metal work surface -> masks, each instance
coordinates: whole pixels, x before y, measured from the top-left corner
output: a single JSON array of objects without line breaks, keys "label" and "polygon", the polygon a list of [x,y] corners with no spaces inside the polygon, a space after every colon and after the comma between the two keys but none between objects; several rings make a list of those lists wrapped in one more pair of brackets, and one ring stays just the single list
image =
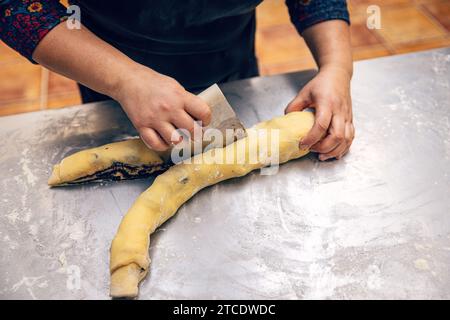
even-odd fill
[{"label": "metal work surface", "polygon": [[[392,298],[450,298],[450,48],[420,53],[379,59],[356,63],[352,90],[357,134],[351,153],[340,161],[319,162],[314,155],[282,165],[278,174],[266,177],[255,172],[245,177],[224,182],[201,191],[152,236],[150,252],[152,262],[149,274],[141,286],[140,299],[181,298],[231,299]],[[121,219],[138,195],[151,184],[150,180],[116,182],[50,189],[45,185],[52,165],[73,152],[131,136],[134,130],[118,106],[110,102],[0,118],[0,173],[0,299],[108,298],[109,282],[109,247]],[[220,86],[246,126],[280,114],[312,73],[298,73],[241,81]]]}]

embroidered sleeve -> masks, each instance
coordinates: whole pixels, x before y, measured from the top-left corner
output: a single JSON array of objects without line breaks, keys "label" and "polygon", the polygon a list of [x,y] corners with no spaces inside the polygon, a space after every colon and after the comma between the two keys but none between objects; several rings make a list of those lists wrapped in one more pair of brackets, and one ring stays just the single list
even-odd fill
[{"label": "embroidered sleeve", "polygon": [[27,0],[0,0],[0,39],[34,63],[32,59],[32,54],[39,43],[48,33],[51,30],[67,17],[66,8],[56,0],[39,1]]},{"label": "embroidered sleeve", "polygon": [[320,22],[337,19],[347,21],[345,22],[350,23],[346,0],[286,0],[286,4],[288,7],[292,23],[296,26],[297,30],[301,33],[309,27]]}]

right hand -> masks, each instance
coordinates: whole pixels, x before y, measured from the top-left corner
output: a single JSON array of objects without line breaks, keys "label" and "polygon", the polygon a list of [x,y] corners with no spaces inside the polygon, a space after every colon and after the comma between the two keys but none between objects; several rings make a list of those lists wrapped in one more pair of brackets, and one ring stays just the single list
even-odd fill
[{"label": "right hand", "polygon": [[199,125],[194,121],[201,121],[201,125],[205,126],[210,123],[211,113],[209,106],[200,98],[188,92],[174,79],[163,75],[143,66],[139,66],[136,70],[132,70],[126,80],[122,81],[114,97],[119,102],[133,124],[138,131],[142,139],[147,146],[157,151],[164,151],[168,149],[170,145],[181,141],[181,137],[176,131],[176,129],[187,129],[193,138],[194,128]]}]

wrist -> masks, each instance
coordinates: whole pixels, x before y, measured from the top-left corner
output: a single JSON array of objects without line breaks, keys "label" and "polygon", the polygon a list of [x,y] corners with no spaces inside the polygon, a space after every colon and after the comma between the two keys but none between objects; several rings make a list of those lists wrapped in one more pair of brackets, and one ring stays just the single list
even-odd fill
[{"label": "wrist", "polygon": [[143,69],[148,69],[138,63],[134,62],[124,64],[123,66],[119,67],[113,80],[107,90],[107,95],[119,102],[123,101],[125,97],[130,95],[133,87],[136,87],[136,81],[139,81],[140,77],[139,75],[141,74]]},{"label": "wrist", "polygon": [[319,72],[332,72],[341,74],[348,78],[350,81],[353,75],[353,65],[352,63],[348,64],[336,63],[328,63],[319,67]]}]

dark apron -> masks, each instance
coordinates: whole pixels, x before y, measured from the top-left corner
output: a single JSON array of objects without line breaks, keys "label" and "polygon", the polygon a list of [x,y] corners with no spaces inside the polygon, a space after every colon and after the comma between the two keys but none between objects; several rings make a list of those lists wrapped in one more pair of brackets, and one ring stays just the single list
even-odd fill
[{"label": "dark apron", "polygon": [[[255,32],[255,7],[263,0],[136,0],[127,2],[104,0],[74,0],[70,2],[81,7],[81,22],[95,34],[121,51],[132,59],[161,73],[174,78],[191,92],[197,92],[213,84],[251,77],[258,75],[258,68],[254,50]],[[104,100],[109,98],[80,85],[83,103]]]}]

